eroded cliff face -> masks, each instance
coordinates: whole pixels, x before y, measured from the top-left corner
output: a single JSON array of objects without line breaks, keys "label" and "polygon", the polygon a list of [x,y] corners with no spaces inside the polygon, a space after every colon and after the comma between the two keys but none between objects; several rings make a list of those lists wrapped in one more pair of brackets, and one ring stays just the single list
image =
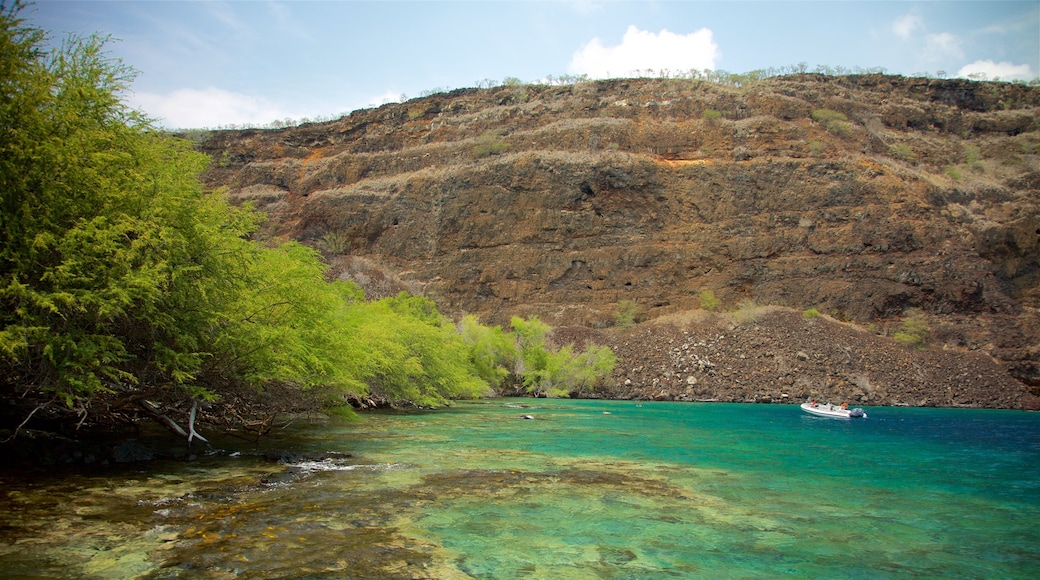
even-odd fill
[{"label": "eroded cliff face", "polygon": [[1040,89],[1008,84],[876,76],[831,77],[802,75],[760,81],[741,88],[692,81],[642,79],[582,83],[570,86],[510,86],[484,90],[466,89],[354,113],[337,121],[282,130],[216,131],[199,146],[215,159],[205,178],[210,187],[224,186],[235,202],[252,202],[271,217],[261,235],[316,245],[346,272],[363,262],[368,279],[392,280],[434,299],[446,314],[474,313],[488,323],[504,323],[513,315],[537,315],[553,325],[611,326],[619,300],[634,300],[646,320],[698,307],[698,293],[710,289],[728,308],[744,301],[818,311],[860,323],[890,324],[910,308],[920,308],[949,330],[941,338],[951,347],[983,350],[1001,359],[1018,379],[1039,387],[1036,311],[1040,298]]}]

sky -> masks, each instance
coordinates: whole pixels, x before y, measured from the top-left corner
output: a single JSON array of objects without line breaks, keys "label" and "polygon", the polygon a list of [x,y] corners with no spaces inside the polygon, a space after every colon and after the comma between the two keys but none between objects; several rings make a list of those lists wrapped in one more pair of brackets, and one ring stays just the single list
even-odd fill
[{"label": "sky", "polygon": [[635,76],[651,71],[723,70],[735,73],[791,65],[880,68],[892,74],[1032,80],[1040,76],[1040,0],[1016,1],[830,1],[586,0],[266,1],[36,0],[21,16],[49,33],[55,46],[69,34],[109,36],[108,53],[139,72],[125,100],[169,129],[259,126],[286,119],[333,118],[355,110],[449,89],[478,86],[511,78],[532,82],[567,75],[587,75],[591,78]]}]

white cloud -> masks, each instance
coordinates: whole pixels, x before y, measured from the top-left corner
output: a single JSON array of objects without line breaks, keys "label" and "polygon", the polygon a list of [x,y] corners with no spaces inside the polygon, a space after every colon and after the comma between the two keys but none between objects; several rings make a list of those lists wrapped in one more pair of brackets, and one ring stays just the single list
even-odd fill
[{"label": "white cloud", "polygon": [[713,40],[713,32],[707,28],[683,35],[663,30],[659,33],[644,31],[630,25],[626,31],[620,45],[605,47],[597,36],[574,54],[567,70],[573,74],[586,74],[593,78],[620,77],[632,75],[639,71],[650,69],[657,71],[666,70],[674,72],[709,69],[714,69],[716,60],[720,55],[718,47]]},{"label": "white cloud", "polygon": [[964,54],[961,48],[961,40],[956,35],[946,32],[934,34],[928,34],[926,38],[926,45],[922,56],[927,60],[932,61],[941,61],[945,59],[962,59]]},{"label": "white cloud", "polygon": [[923,23],[921,17],[914,13],[910,13],[892,22],[892,31],[899,37],[905,40],[910,38],[915,30],[923,28]]},{"label": "white cloud", "polygon": [[964,66],[958,71],[956,76],[966,78],[999,79],[1005,81],[1029,81],[1037,78],[1037,73],[1032,70],[1029,64],[1016,65],[1006,61],[997,63],[991,60],[979,60]]},{"label": "white cloud", "polygon": [[[941,63],[953,60],[963,60],[964,54],[962,47],[963,43],[960,37],[950,32],[927,33],[928,29],[922,17],[914,11],[892,21],[891,30],[900,39],[913,42],[913,46],[917,47],[921,59],[930,63]],[[919,44],[923,36],[923,47]]]},{"label": "white cloud", "polygon": [[270,102],[265,99],[215,88],[201,89],[180,89],[167,94],[145,93],[135,93],[128,98],[130,105],[158,119],[162,126],[171,129],[215,127],[240,124],[261,125],[292,116],[289,112]]},{"label": "white cloud", "polygon": [[313,102],[305,104],[298,103],[288,106],[268,99],[211,87],[206,89],[179,89],[167,94],[150,93],[146,92],[127,95],[128,105],[158,120],[159,125],[168,129],[213,128],[236,125],[257,126],[266,126],[276,121],[292,120],[297,122],[307,119],[337,117],[357,109],[375,107],[404,100],[405,95],[390,90],[344,107],[342,102]]}]

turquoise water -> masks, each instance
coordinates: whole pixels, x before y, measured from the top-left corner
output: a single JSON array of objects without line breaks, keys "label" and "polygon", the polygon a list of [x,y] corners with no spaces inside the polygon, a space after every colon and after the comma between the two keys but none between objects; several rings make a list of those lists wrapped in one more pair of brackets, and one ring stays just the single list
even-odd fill
[{"label": "turquoise water", "polygon": [[6,496],[0,504],[0,576],[125,578],[224,577],[279,578],[774,578],[779,576],[829,578],[1040,578],[1040,413],[869,407],[866,421],[811,417],[793,406],[524,399],[475,402],[440,411],[370,414],[357,424],[297,424],[279,444],[300,451],[346,451],[354,457],[273,467],[246,447],[236,458],[220,452],[192,463],[159,463],[133,469],[69,475],[45,481],[2,478]]}]

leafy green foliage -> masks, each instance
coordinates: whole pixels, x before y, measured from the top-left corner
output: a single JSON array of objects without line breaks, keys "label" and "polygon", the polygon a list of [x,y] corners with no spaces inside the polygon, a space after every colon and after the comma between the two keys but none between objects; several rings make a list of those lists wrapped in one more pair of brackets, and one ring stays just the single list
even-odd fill
[{"label": "leafy green foliage", "polygon": [[834,110],[824,108],[814,110],[811,115],[814,120],[822,124],[827,131],[840,137],[847,137],[851,135],[852,127],[845,114]]},{"label": "leafy green foliage", "polygon": [[[44,407],[53,416],[98,417],[127,402],[146,398],[174,407],[195,401],[244,401],[271,386],[291,395],[319,387],[340,410],[350,397],[371,394],[386,401],[430,405],[483,394],[496,375],[474,364],[470,346],[429,300],[405,295],[368,303],[356,284],[325,281],[325,267],[316,252],[295,242],[269,248],[249,239],[263,217],[247,208],[232,208],[220,192],[205,193],[197,179],[208,159],[192,150],[190,142],[154,130],[147,119],[122,104],[117,96],[128,88],[133,72],[105,56],[103,37],[73,38],[50,54],[41,49],[45,34],[19,21],[19,4],[0,12],[0,293],[0,394],[29,417]],[[237,417],[247,410],[223,407]]]},{"label": "leafy green foliage", "polygon": [[516,349],[517,355],[514,361],[514,374],[522,378],[522,382],[528,393],[541,394],[548,394],[552,389],[552,375],[559,368],[561,361],[552,357],[546,343],[551,327],[536,317],[525,319],[513,316],[510,321],[515,335]]},{"label": "leafy green foliage", "polygon": [[368,387],[357,378],[352,342],[345,328],[350,311],[361,306],[363,294],[351,283],[326,283],[323,278],[324,267],[312,249],[296,243],[289,243],[277,248],[266,249],[251,245],[240,252],[252,258],[235,283],[239,284],[220,316],[221,333],[215,334],[206,365],[209,376],[218,373],[240,377],[251,384],[260,385],[270,382],[294,383],[303,388],[329,386],[355,393],[364,393]]},{"label": "leafy green foliage", "polygon": [[907,312],[908,315],[901,324],[899,330],[892,336],[895,340],[903,344],[920,348],[925,344],[930,333],[930,329],[925,315],[918,309],[912,309]]},{"label": "leafy green foliage", "polygon": [[595,345],[588,345],[583,353],[575,355],[572,347],[568,345],[556,350],[548,346],[548,337],[551,327],[535,317],[526,320],[514,316],[511,320],[517,354],[514,360],[514,374],[519,377],[526,391],[536,396],[556,397],[593,387],[601,379],[613,371],[617,359],[609,348]]},{"label": "leafy green foliage", "polygon": [[478,159],[501,154],[508,150],[508,146],[500,132],[493,130],[489,130],[477,138],[472,150],[473,157]]},{"label": "leafy green foliage", "polygon": [[496,388],[500,387],[509,376],[510,372],[506,367],[507,363],[515,358],[516,347],[513,339],[498,326],[490,327],[481,325],[475,316],[469,314],[461,320],[458,326],[458,331],[469,350],[469,359],[476,374],[490,386]]},{"label": "leafy green foliage", "polygon": [[179,385],[193,378],[201,366],[199,327],[191,322],[219,297],[193,273],[218,267],[210,233],[236,236],[248,232],[256,219],[244,212],[232,212],[223,201],[203,194],[195,177],[205,165],[204,157],[190,152],[186,143],[151,132],[143,117],[121,105],[115,94],[127,88],[132,72],[104,58],[102,38],[72,38],[49,56],[38,49],[43,35],[24,27],[9,11],[0,25],[0,49],[4,63],[0,84],[19,90],[1,90],[0,125],[4,145],[0,152],[0,190],[3,220],[0,236],[0,320],[4,374],[8,383],[32,384],[70,405],[79,397],[137,385],[143,380]]},{"label": "leafy green foliage", "polygon": [[[349,399],[365,396],[394,404],[441,405],[453,399],[481,396],[513,377],[534,394],[558,395],[589,388],[614,368],[615,360],[608,348],[593,346],[576,355],[570,346],[554,350],[546,344],[550,327],[537,319],[514,319],[512,334],[465,317],[457,327],[428,299],[404,294],[369,302],[355,283],[325,281],[325,266],[316,251],[295,242],[269,247],[250,239],[263,217],[247,207],[231,207],[220,192],[204,192],[197,177],[209,161],[185,140],[154,130],[149,121],[120,102],[118,95],[128,88],[134,72],[105,56],[103,37],[73,38],[53,53],[43,51],[44,33],[19,21],[19,4],[0,13],[0,269],[0,395],[29,418],[44,407],[54,417],[97,418],[135,400],[158,401],[165,409],[195,410],[198,400],[222,405],[225,412],[241,419],[243,404],[272,405],[258,395],[267,389],[293,400],[314,389],[334,414],[350,416]],[[327,252],[345,252],[346,242],[331,235],[322,240]],[[482,138],[492,155],[505,149],[500,134]],[[276,408],[293,408],[292,401],[276,401]]]},{"label": "leafy green foliage", "polygon": [[610,374],[615,368],[617,360],[613,352],[606,346],[594,345],[589,345],[583,352],[574,357],[565,364],[561,382],[569,392],[575,392],[582,393],[594,386],[604,377]]},{"label": "leafy green foliage", "polygon": [[720,302],[713,290],[702,290],[698,295],[700,307],[705,310],[714,311],[718,309]]},{"label": "leafy green foliage", "polygon": [[639,313],[639,308],[635,301],[628,299],[619,300],[615,314],[616,326],[620,328],[627,328],[634,324]]},{"label": "leafy green foliage", "polygon": [[397,296],[363,304],[349,310],[349,333],[360,346],[352,356],[356,365],[355,374],[365,381],[372,395],[392,403],[408,403],[424,406],[439,406],[452,399],[471,398],[487,394],[489,386],[470,363],[469,347],[452,323],[438,312],[432,300],[403,293]]},{"label": "leafy green foliage", "polygon": [[570,344],[554,350],[549,344],[550,326],[535,317],[528,319],[513,317],[510,324],[512,332],[506,332],[500,326],[488,327],[480,324],[474,316],[466,316],[458,324],[458,332],[469,351],[469,361],[474,372],[485,384],[508,392],[519,386],[524,392],[537,396],[559,397],[591,389],[612,372],[616,364],[616,357],[608,347],[588,344],[582,352],[576,353]]},{"label": "leafy green foliage", "polygon": [[810,307],[803,312],[803,317],[810,319],[815,319],[821,316],[820,312],[814,307]]},{"label": "leafy green foliage", "polygon": [[909,144],[903,143],[893,145],[889,149],[889,154],[896,158],[909,163],[916,163],[917,159],[916,154]]}]

